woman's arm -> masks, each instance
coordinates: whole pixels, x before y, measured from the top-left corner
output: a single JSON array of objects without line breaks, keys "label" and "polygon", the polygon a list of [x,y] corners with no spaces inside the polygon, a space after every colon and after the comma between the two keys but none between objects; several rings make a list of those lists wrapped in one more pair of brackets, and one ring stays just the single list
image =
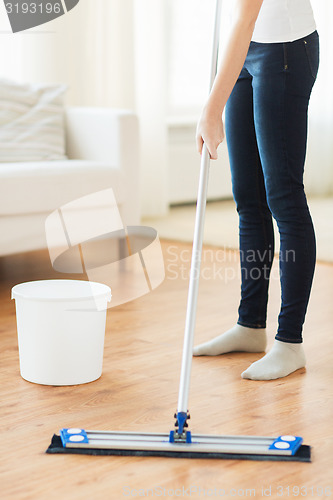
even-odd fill
[{"label": "woman's arm", "polygon": [[212,159],[217,159],[217,148],[224,138],[222,115],[225,105],[236,82],[245,60],[254,29],[255,23],[264,0],[236,0],[234,20],[224,51],[220,58],[219,68],[209,97],[198,123],[196,139],[198,151],[201,152],[204,141]]}]

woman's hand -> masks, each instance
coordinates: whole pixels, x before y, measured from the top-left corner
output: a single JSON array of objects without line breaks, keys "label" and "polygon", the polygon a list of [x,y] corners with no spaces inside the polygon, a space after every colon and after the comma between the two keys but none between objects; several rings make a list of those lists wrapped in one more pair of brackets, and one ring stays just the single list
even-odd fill
[{"label": "woman's hand", "polygon": [[204,108],[201,116],[197,126],[196,137],[197,149],[200,154],[202,153],[203,144],[204,142],[206,146],[210,155],[211,159],[215,160],[218,158],[217,151],[218,146],[223,142],[224,138],[224,130],[222,118],[221,113],[214,112],[208,108]]}]

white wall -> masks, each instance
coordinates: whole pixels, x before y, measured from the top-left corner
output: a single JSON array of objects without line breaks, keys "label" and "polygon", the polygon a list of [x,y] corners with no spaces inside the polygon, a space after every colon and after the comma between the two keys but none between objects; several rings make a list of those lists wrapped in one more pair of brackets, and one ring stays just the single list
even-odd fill
[{"label": "white wall", "polygon": [[312,0],[313,7],[320,39],[320,63],[318,75],[312,94],[310,102],[309,115],[309,130],[307,160],[305,167],[305,185],[308,194],[318,196],[325,196],[333,194],[333,95],[332,91],[333,69],[332,65],[333,57],[333,41],[332,34],[333,4],[332,0]]},{"label": "white wall", "polygon": [[5,9],[0,8],[0,58],[6,63],[0,69],[0,74],[20,80],[52,82],[68,82],[67,103],[73,105],[101,105],[133,108],[135,104],[133,38],[133,0],[80,0],[76,7],[68,13],[45,25],[21,33],[11,34]]}]

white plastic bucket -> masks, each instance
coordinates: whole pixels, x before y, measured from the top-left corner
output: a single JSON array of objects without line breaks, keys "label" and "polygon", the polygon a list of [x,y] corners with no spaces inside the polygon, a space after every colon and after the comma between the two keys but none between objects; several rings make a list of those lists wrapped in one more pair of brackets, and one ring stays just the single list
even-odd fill
[{"label": "white plastic bucket", "polygon": [[73,385],[87,383],[98,379],[102,372],[107,302],[111,301],[111,291],[109,287],[103,284],[86,281],[72,280],[45,280],[28,282],[16,285],[12,289],[12,296],[15,300],[21,377],[28,381],[40,384],[51,385]]}]

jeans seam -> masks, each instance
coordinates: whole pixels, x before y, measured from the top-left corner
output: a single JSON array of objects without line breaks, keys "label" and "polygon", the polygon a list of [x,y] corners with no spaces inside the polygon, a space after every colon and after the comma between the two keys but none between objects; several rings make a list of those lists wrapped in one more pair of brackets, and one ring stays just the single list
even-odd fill
[{"label": "jeans seam", "polygon": [[303,341],[302,336],[300,339],[296,340],[294,339],[296,338],[288,339],[284,337],[280,336],[279,335],[278,333],[275,337],[275,339],[281,341],[281,342],[290,343],[301,344]]},{"label": "jeans seam", "polygon": [[[283,125],[282,127],[281,135],[283,139],[283,149],[282,149],[284,161],[285,161],[286,169],[288,177],[288,186],[291,195],[293,190],[292,187],[289,163],[287,151],[287,140],[285,132],[285,128]],[[284,72],[284,77],[283,82],[284,88],[283,88],[282,119],[283,124],[286,122],[286,90],[288,74],[287,72]],[[279,316],[280,317],[283,305],[283,287],[281,269],[281,234],[279,229],[280,237],[280,249],[279,260],[280,276],[281,298],[281,304]],[[277,331],[277,336],[279,333]]]},{"label": "jeans seam", "polygon": [[289,190],[290,194],[292,194],[293,190],[292,186],[289,161],[288,154],[286,131],[286,127],[284,126],[286,122],[286,91],[288,74],[289,73],[285,72],[284,77],[283,87],[282,120],[283,125],[282,129],[283,145],[283,155],[285,162],[287,172],[288,176],[288,180]]},{"label": "jeans seam", "polygon": [[[263,229],[264,238],[266,249],[268,245],[268,241],[266,229],[264,217],[261,205],[260,204],[260,209],[259,209],[261,221]],[[262,202],[260,194],[259,179],[259,173],[257,169],[262,168],[260,159],[259,150],[258,153],[258,162],[257,166],[256,175],[257,187],[259,196],[258,197],[260,201],[261,202]],[[265,318],[267,315],[267,308],[266,291],[264,296],[264,293],[262,294],[260,306],[263,307],[263,305],[266,301],[266,307]],[[266,193],[265,191],[266,201],[267,199]]]},{"label": "jeans seam", "polygon": [[284,71],[287,71],[288,69],[288,63],[287,46],[287,42],[284,42],[283,45],[283,50],[284,66]]},{"label": "jeans seam", "polygon": [[240,321],[238,319],[237,324],[240,324],[238,325],[243,326],[249,328],[257,329],[266,328],[266,323],[261,323],[251,324],[246,322]]}]

